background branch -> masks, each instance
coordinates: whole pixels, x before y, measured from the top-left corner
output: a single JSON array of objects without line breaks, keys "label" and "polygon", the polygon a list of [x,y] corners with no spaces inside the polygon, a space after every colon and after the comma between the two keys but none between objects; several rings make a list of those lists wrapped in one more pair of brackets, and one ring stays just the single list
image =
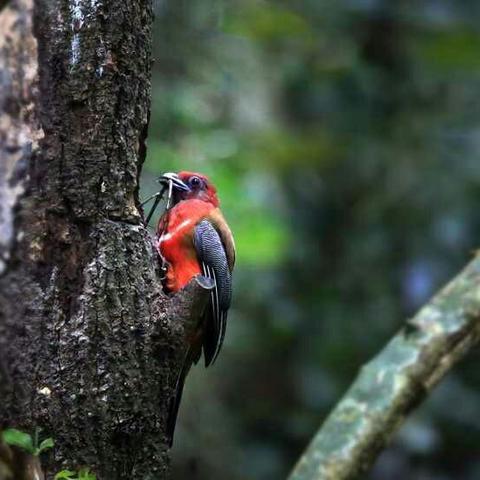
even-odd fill
[{"label": "background branch", "polygon": [[358,377],[315,436],[290,475],[289,480],[302,480],[327,479],[338,480],[355,478],[372,466],[375,459],[410,412],[421,402],[444,375],[478,342],[480,335],[480,259],[476,258],[428,304],[421,309],[389,343],[379,355],[362,368]]}]

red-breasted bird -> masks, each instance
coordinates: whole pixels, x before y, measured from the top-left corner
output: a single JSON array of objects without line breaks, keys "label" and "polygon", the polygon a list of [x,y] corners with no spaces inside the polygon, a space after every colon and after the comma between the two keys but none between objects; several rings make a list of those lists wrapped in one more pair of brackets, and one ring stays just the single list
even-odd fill
[{"label": "red-breasted bird", "polygon": [[227,313],[231,304],[232,282],[232,273],[235,261],[235,246],[232,233],[220,210],[216,189],[207,177],[198,173],[184,171],[177,174],[168,173],[160,177],[160,183],[171,184],[172,192],[172,206],[166,210],[159,222],[157,232],[158,237],[157,249],[166,265],[165,287],[170,292],[176,292],[183,288],[193,277],[200,274],[211,279],[214,283],[209,302],[199,323],[199,328],[190,343],[186,357],[177,381],[176,390],[172,400],[167,428],[167,435],[171,445],[185,378],[193,363],[197,363],[203,351],[206,367],[214,363],[223,343],[226,327]]}]

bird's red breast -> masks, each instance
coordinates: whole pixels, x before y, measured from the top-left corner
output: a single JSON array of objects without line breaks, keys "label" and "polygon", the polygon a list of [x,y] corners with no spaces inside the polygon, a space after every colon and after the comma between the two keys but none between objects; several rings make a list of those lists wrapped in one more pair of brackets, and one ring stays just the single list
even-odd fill
[{"label": "bird's red breast", "polygon": [[176,292],[182,288],[196,275],[201,274],[201,268],[197,258],[193,243],[193,233],[195,225],[203,218],[205,218],[214,207],[206,202],[199,200],[194,199],[181,202],[168,211],[164,220],[165,228],[162,232],[159,232],[158,247],[160,253],[167,263],[167,267],[166,286],[169,291]]},{"label": "bird's red breast", "polygon": [[175,292],[183,288],[195,275],[202,274],[193,241],[194,227],[203,219],[208,219],[218,230],[224,244],[229,262],[233,269],[234,257],[234,247],[232,234],[220,210],[209,202],[197,199],[191,199],[180,202],[167,212],[159,223],[158,242],[157,247],[161,255],[167,262],[166,286],[169,291]]}]

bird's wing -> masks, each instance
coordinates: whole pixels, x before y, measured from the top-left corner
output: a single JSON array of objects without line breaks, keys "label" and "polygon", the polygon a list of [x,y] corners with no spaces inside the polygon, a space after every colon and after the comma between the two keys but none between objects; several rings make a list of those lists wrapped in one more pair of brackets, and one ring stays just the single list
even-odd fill
[{"label": "bird's wing", "polygon": [[196,225],[194,235],[194,244],[198,258],[205,276],[214,280],[215,286],[211,293],[211,299],[205,315],[205,327],[203,345],[206,367],[214,362],[221,348],[225,334],[227,314],[231,301],[231,291],[232,277],[225,249],[218,231],[208,220],[203,220]]},{"label": "bird's wing", "polygon": [[234,239],[229,227],[222,213],[219,208],[217,208],[210,212],[208,217],[211,222],[219,233],[222,242],[225,250],[230,272],[232,272],[234,267],[235,261],[235,256],[236,256]]}]

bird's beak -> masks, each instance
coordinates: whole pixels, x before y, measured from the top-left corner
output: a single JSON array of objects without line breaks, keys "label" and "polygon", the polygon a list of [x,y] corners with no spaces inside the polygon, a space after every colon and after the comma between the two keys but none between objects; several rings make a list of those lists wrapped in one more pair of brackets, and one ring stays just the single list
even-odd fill
[{"label": "bird's beak", "polygon": [[173,188],[178,190],[185,191],[189,191],[190,189],[187,184],[186,184],[180,179],[176,173],[168,172],[159,177],[158,179],[159,183],[160,183],[167,186],[168,187],[169,182],[173,182],[172,183]]}]

